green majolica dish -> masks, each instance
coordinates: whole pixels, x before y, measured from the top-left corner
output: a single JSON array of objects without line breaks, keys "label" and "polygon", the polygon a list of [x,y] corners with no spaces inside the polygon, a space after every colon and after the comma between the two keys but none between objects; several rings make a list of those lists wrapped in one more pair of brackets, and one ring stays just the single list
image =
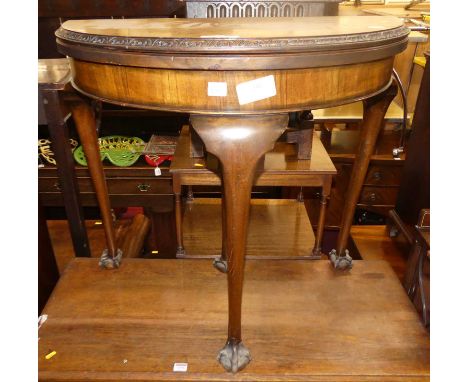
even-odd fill
[{"label": "green majolica dish", "polygon": [[[108,159],[113,165],[121,167],[127,167],[133,165],[138,159],[145,146],[145,142],[140,138],[136,137],[114,136],[106,136],[98,139],[99,146],[100,150],[101,160]],[[81,166],[87,166],[86,158],[82,147],[81,145],[75,149],[73,153],[75,159]]]}]

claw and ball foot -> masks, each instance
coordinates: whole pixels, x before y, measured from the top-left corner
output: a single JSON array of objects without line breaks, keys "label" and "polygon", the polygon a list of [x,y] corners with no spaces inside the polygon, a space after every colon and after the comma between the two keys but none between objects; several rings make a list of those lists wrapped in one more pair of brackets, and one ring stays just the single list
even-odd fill
[{"label": "claw and ball foot", "polygon": [[110,256],[109,253],[108,249],[105,249],[102,254],[99,262],[99,266],[102,268],[107,269],[114,269],[119,268],[122,257],[122,253],[123,254],[121,249],[117,249],[117,253],[115,257]]},{"label": "claw and ball foot", "polygon": [[228,341],[225,346],[218,354],[217,359],[226,370],[230,372],[235,373],[241,370],[250,362],[251,358],[249,350],[244,346],[242,342],[235,343]]},{"label": "claw and ball foot", "polygon": [[345,255],[343,256],[339,256],[334,248],[329,254],[330,263],[331,262],[335,269],[342,270],[346,270],[351,269],[353,265],[351,256],[349,255],[349,251],[345,249]]},{"label": "claw and ball foot", "polygon": [[213,266],[218,270],[223,273],[227,273],[227,269],[228,269],[227,265],[227,261],[220,258],[218,258],[213,261]]}]

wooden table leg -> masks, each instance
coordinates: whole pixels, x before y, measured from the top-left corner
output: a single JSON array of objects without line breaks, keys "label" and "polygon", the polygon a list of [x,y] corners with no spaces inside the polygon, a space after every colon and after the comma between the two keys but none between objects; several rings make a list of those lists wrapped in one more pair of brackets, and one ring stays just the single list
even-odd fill
[{"label": "wooden table leg", "polygon": [[394,79],[390,86],[384,91],[370,98],[363,101],[364,107],[364,114],[361,129],[361,137],[359,146],[355,158],[350,181],[343,210],[336,250],[334,249],[330,252],[329,256],[335,268],[340,269],[350,269],[352,266],[352,260],[346,248],[352,223],[356,205],[358,201],[362,186],[364,182],[371,156],[373,153],[378,136],[383,124],[385,115],[388,108],[393,99],[396,95],[398,90],[397,84]]},{"label": "wooden table leg", "polygon": [[87,159],[88,167],[94,186],[103,222],[107,246],[102,255],[100,261],[100,266],[109,269],[116,268],[119,266],[122,255],[122,251],[116,247],[116,242],[110,203],[104,171],[100,156],[96,126],[93,109],[86,101],[79,99],[74,99],[70,105],[77,130]]},{"label": "wooden table leg", "polygon": [[183,244],[183,215],[181,201],[181,191],[180,186],[176,192],[175,190],[175,209],[176,225],[177,247],[176,253],[176,257],[185,256],[185,250]]},{"label": "wooden table leg", "polygon": [[321,197],[320,202],[320,209],[319,216],[316,233],[316,239],[314,248],[312,254],[312,258],[320,259],[322,255],[322,244],[326,213],[327,205],[331,190],[332,177],[328,176],[322,187]]},{"label": "wooden table leg", "polygon": [[221,256],[213,261],[213,266],[221,272],[223,273],[227,273],[228,266],[227,262],[227,258],[225,245],[226,241],[226,218],[224,188],[222,184],[221,210],[222,214],[222,245]]},{"label": "wooden table leg", "polygon": [[226,346],[218,353],[218,359],[225,369],[234,373],[245,367],[250,360],[250,351],[242,344],[241,329],[241,312],[246,243],[251,193],[257,162],[265,153],[273,148],[276,141],[286,128],[288,123],[288,114],[278,114],[276,115],[215,116],[203,115],[191,115],[191,121],[192,125],[205,144],[206,150],[217,156],[222,166],[222,177],[224,193],[226,231],[225,236],[225,252],[227,256],[228,270],[228,296],[229,312],[228,335]]},{"label": "wooden table leg", "polygon": [[51,138],[53,151],[55,155],[57,166],[57,170],[60,186],[64,201],[64,205],[68,221],[72,241],[75,254],[78,257],[91,257],[88,238],[86,230],[83,210],[81,206],[79,195],[79,190],[75,174],[75,164],[70,147],[69,140],[68,129],[64,120],[65,114],[62,101],[58,90],[42,90],[42,95],[44,103],[44,110],[46,115],[49,133]]}]

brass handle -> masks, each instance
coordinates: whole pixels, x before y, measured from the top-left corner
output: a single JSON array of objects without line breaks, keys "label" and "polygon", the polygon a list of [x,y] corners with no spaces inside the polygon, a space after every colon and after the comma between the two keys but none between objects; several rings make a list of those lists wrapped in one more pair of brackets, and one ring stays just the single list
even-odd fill
[{"label": "brass handle", "polygon": [[59,181],[58,181],[54,183],[54,187],[59,191],[62,191],[61,186]]},{"label": "brass handle", "polygon": [[371,202],[375,202],[377,198],[375,193],[371,193],[370,195],[369,193],[369,199]]},{"label": "brass handle", "polygon": [[137,187],[139,191],[143,192],[147,192],[149,190],[151,186],[148,184],[138,184]]}]

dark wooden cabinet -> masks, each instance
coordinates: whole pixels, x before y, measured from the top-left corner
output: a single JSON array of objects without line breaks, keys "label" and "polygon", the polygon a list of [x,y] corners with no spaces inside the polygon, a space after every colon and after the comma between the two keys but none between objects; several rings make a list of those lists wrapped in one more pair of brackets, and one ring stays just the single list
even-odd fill
[{"label": "dark wooden cabinet", "polygon": [[[396,131],[384,130],[380,135],[375,152],[372,157],[357,205],[358,210],[372,212],[386,216],[389,210],[395,207],[405,159],[394,159],[392,155],[392,149],[398,146],[400,133]],[[322,132],[322,140],[337,170],[337,174],[334,178],[325,224],[327,228],[337,229],[340,224],[342,211],[351,175],[354,153],[357,148],[359,130],[333,130],[327,138]],[[313,190],[304,190],[304,196],[307,210],[313,225],[317,225],[319,207],[320,207],[318,194]]]}]

